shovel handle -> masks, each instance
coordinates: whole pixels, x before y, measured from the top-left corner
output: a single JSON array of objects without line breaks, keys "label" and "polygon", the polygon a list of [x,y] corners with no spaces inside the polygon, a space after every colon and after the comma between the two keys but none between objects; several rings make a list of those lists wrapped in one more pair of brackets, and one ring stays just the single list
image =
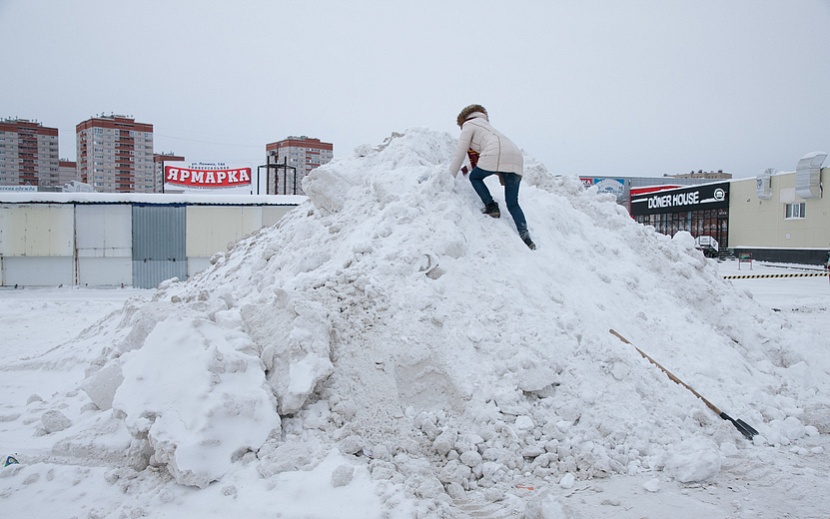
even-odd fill
[{"label": "shovel handle", "polygon": [[685,383],[649,356],[644,352],[613,329],[609,331],[623,342],[632,346],[642,356],[665,373],[672,381],[686,388],[705,403],[712,411],[721,416],[722,411],[692,388],[692,387]]},{"label": "shovel handle", "polygon": [[710,409],[723,419],[731,422],[748,440],[752,440],[755,435],[759,435],[758,431],[742,420],[736,420],[726,414],[688,385],[679,379],[669,371],[613,329],[609,331],[623,342],[633,347],[646,359],[665,373],[671,380],[687,389],[706,404]]}]

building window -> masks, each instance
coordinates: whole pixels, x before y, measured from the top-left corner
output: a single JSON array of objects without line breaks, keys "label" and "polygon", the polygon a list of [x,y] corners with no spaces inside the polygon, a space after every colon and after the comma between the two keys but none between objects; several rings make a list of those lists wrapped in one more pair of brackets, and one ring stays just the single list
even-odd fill
[{"label": "building window", "polygon": [[806,217],[806,205],[805,201],[800,203],[786,204],[785,209],[785,219],[802,219]]}]

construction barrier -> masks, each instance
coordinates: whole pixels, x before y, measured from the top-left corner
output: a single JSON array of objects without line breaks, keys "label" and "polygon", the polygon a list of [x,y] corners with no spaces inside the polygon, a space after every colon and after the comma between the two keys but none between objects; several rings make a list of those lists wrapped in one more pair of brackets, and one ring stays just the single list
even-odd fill
[{"label": "construction barrier", "polygon": [[829,275],[826,273],[819,272],[815,273],[803,273],[781,274],[746,275],[736,275],[724,276],[723,279],[731,280],[732,279],[749,279],[772,278],[781,278],[804,277],[823,277]]}]

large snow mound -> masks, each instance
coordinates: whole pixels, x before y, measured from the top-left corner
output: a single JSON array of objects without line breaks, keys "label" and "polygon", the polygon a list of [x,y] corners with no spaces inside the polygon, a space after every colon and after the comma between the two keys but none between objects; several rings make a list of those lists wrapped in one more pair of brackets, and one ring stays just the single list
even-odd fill
[{"label": "large snow mound", "polygon": [[[682,481],[713,479],[720,468],[719,453],[750,446],[734,427],[608,332],[612,327],[732,416],[743,418],[762,433],[755,441],[785,445],[830,422],[830,413],[820,397],[828,392],[828,367],[807,361],[810,347],[827,348],[827,339],[792,328],[718,276],[716,264],[697,251],[688,232],[669,238],[634,222],[612,196],[584,190],[577,177],[554,177],[530,157],[519,196],[538,250],[531,251],[520,241],[510,218],[492,219],[481,214],[480,202],[466,179],[445,172],[456,140],[447,134],[417,127],[316,169],[303,183],[310,199],[276,223],[213,257],[211,267],[184,283],[167,281],[148,304],[126,306],[117,325],[116,341],[93,362],[85,387],[100,407],[111,406],[133,436],[133,465],[166,467],[178,483],[203,487],[242,463],[254,463],[262,478],[319,465],[333,447],[367,466],[376,482],[405,485],[424,511],[440,509],[474,491],[486,491],[489,499],[504,497],[504,488],[532,480],[582,479],[665,468]],[[489,179],[495,197],[504,200],[497,180]]]}]

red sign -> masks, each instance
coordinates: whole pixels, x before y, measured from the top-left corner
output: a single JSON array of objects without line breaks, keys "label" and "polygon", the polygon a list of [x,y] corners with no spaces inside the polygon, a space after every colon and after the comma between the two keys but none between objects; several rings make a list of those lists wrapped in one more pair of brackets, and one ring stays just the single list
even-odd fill
[{"label": "red sign", "polygon": [[165,165],[165,183],[174,184],[191,187],[207,188],[228,187],[237,187],[251,184],[251,168],[247,167],[230,169],[196,169]]},{"label": "red sign", "polygon": [[632,187],[630,190],[630,195],[632,196],[645,194],[657,192],[664,190],[674,189],[684,187],[680,185],[653,185],[651,186],[647,186],[635,188]]}]

